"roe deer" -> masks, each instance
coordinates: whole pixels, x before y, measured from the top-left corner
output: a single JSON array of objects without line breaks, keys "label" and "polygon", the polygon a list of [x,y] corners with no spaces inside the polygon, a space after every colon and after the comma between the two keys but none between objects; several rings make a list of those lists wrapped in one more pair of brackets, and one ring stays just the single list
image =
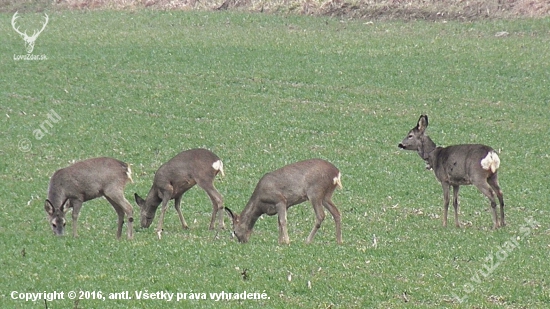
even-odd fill
[{"label": "roe deer", "polygon": [[225,208],[232,220],[233,226],[233,233],[241,243],[245,243],[249,240],[254,224],[262,214],[273,215],[278,214],[279,244],[289,244],[289,238],[287,230],[287,208],[310,199],[316,216],[315,224],[307,239],[307,243],[311,243],[325,217],[324,206],[331,214],[335,222],[337,244],[342,244],[341,227],[341,214],[331,200],[332,195],[337,186],[341,188],[341,175],[339,171],[334,165],[327,161],[319,159],[312,159],[291,164],[264,175],[259,181],[253,193],[246,206],[240,215],[232,212],[229,208]]},{"label": "roe deer", "polygon": [[141,227],[148,228],[154,219],[157,208],[162,201],[162,208],[156,232],[160,238],[162,233],[164,216],[168,206],[168,202],[173,199],[175,200],[174,205],[183,228],[187,230],[188,226],[181,212],[180,206],[182,195],[196,184],[206,192],[210,198],[212,203],[212,214],[209,229],[213,230],[217,212],[219,215],[219,226],[224,229],[223,212],[223,199],[220,193],[215,188],[213,183],[215,176],[219,173],[224,176],[223,164],[219,157],[210,151],[205,149],[191,149],[180,153],[164,164],[156,171],[151,189],[149,191],[145,200],[135,193],[135,201],[140,206]]},{"label": "roe deer", "polygon": [[111,203],[118,215],[118,221],[117,238],[120,239],[125,215],[128,219],[128,239],[133,239],[133,209],[131,205],[124,197],[124,189],[127,182],[132,181],[130,166],[122,161],[106,157],[102,157],[81,161],[62,169],[57,170],[52,176],[49,184],[48,195],[44,207],[55,235],[63,235],[65,224],[65,213],[72,207],[72,219],[73,236],[77,238],[77,221],[83,202],[103,196]]},{"label": "roe deer", "polygon": [[[500,165],[500,160],[496,152],[489,146],[478,144],[464,144],[445,147],[436,147],[435,143],[424,133],[428,125],[428,119],[427,115],[421,115],[418,121],[417,126],[410,130],[406,138],[397,146],[403,149],[417,151],[420,156],[426,163],[426,169],[433,169],[436,177],[443,187],[444,201],[443,226],[447,226],[447,216],[450,197],[449,196],[450,186],[453,186],[453,205],[455,213],[455,226],[460,227],[458,216],[458,204],[459,186],[473,184],[490,200],[492,213],[493,225],[494,230],[500,226],[505,226],[503,194],[498,184],[497,171]],[[495,193],[498,198],[500,205],[500,223],[497,219]]]}]

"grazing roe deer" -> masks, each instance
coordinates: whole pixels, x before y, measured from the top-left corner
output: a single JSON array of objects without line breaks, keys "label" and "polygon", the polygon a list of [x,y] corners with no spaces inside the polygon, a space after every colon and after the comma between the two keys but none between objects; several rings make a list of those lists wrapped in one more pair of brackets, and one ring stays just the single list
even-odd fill
[{"label": "grazing roe deer", "polygon": [[[443,187],[444,201],[443,226],[447,226],[447,216],[450,197],[449,196],[450,186],[453,186],[453,205],[455,213],[455,226],[460,227],[458,216],[458,204],[459,186],[473,184],[490,200],[492,213],[493,225],[494,229],[505,226],[503,194],[498,184],[497,171],[500,165],[500,160],[496,152],[489,146],[478,144],[464,144],[445,147],[436,147],[435,143],[424,133],[429,123],[427,115],[421,115],[418,121],[417,126],[410,130],[408,134],[398,147],[407,150],[417,151],[421,158],[426,161],[426,169],[433,169],[436,177]],[[497,219],[495,193],[498,198],[500,205],[500,223]]]},{"label": "grazing roe deer", "polygon": [[291,164],[264,175],[259,181],[250,199],[241,214],[233,213],[230,209],[225,208],[232,220],[233,226],[233,233],[241,243],[245,243],[249,240],[254,224],[262,214],[273,215],[278,214],[279,244],[289,244],[289,238],[287,230],[287,209],[292,206],[310,200],[316,216],[315,224],[307,239],[307,243],[311,243],[325,217],[324,206],[331,214],[335,222],[337,244],[342,244],[341,227],[341,214],[331,200],[332,195],[337,186],[341,188],[341,175],[339,171],[334,165],[327,161],[319,159],[312,159]]},{"label": "grazing roe deer", "polygon": [[103,196],[109,201],[117,213],[118,221],[117,238],[120,239],[125,215],[128,219],[128,239],[133,239],[133,209],[131,205],[124,197],[124,189],[127,182],[132,181],[130,166],[122,161],[106,157],[102,157],[81,161],[62,169],[57,170],[50,179],[48,194],[44,207],[55,235],[63,235],[65,224],[65,213],[72,207],[72,219],[73,236],[77,238],[77,221],[83,202]]},{"label": "grazing roe deer", "polygon": [[164,217],[170,200],[175,199],[174,205],[183,228],[187,230],[188,226],[181,212],[180,205],[182,199],[182,195],[196,184],[205,191],[210,198],[212,203],[212,214],[209,229],[214,229],[214,225],[217,213],[219,218],[219,227],[224,228],[223,213],[223,199],[220,193],[215,188],[213,183],[215,176],[219,173],[224,176],[223,164],[219,157],[210,151],[205,149],[191,149],[180,153],[164,164],[156,171],[153,183],[144,201],[136,192],[135,199],[140,208],[141,227],[148,228],[154,219],[157,208],[162,202],[162,208],[157,229],[156,231],[159,237],[162,233]]}]

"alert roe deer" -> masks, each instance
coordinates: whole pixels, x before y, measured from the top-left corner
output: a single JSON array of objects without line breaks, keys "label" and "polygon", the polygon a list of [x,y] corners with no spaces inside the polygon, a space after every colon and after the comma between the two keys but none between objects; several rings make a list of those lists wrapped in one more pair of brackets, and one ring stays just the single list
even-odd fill
[{"label": "alert roe deer", "polygon": [[196,184],[206,192],[212,201],[212,215],[209,228],[214,229],[216,215],[219,211],[219,226],[224,229],[223,214],[223,198],[213,185],[214,178],[219,173],[224,176],[223,164],[219,157],[210,151],[205,149],[191,149],[180,153],[164,164],[156,171],[153,184],[145,200],[136,193],[135,199],[140,208],[141,227],[148,228],[151,224],[155,216],[156,210],[162,201],[162,209],[157,229],[157,233],[160,237],[162,231],[164,216],[167,209],[168,202],[173,199],[175,200],[175,208],[183,228],[187,230],[188,226],[181,212],[180,206],[182,195]]},{"label": "alert roe deer", "polygon": [[311,242],[325,217],[323,206],[331,213],[335,222],[337,244],[342,244],[341,227],[341,214],[331,200],[332,194],[337,186],[341,188],[340,172],[332,163],[319,159],[312,159],[291,164],[264,175],[258,183],[250,199],[241,214],[235,214],[230,209],[225,208],[232,219],[233,225],[233,233],[242,244],[248,241],[254,225],[257,220],[262,214],[273,215],[278,214],[279,244],[290,244],[287,229],[287,208],[310,199],[316,216],[315,224],[307,239],[307,243]]},{"label": "alert roe deer", "polygon": [[[443,187],[444,201],[443,226],[447,226],[447,218],[450,186],[453,186],[453,205],[455,213],[455,226],[460,227],[458,216],[458,202],[459,186],[473,184],[490,199],[494,230],[500,226],[505,226],[503,194],[498,184],[497,173],[500,164],[500,160],[496,152],[489,146],[478,144],[465,144],[446,147],[436,147],[435,143],[424,133],[428,125],[428,119],[427,115],[420,115],[417,126],[410,130],[407,137],[397,146],[403,149],[417,151],[421,158],[425,160],[428,169],[433,169],[436,177]],[[495,196],[495,192],[500,202],[500,224],[497,218]]]},{"label": "alert roe deer", "polygon": [[121,237],[125,213],[128,219],[128,238],[133,239],[133,210],[131,204],[124,198],[124,187],[128,181],[132,181],[130,166],[122,161],[106,157],[102,157],[81,161],[62,169],[57,170],[52,176],[49,184],[48,195],[44,207],[55,235],[62,235],[65,227],[65,213],[72,207],[72,220],[73,236],[77,238],[77,220],[83,202],[103,196],[111,203],[118,215],[117,239]]}]

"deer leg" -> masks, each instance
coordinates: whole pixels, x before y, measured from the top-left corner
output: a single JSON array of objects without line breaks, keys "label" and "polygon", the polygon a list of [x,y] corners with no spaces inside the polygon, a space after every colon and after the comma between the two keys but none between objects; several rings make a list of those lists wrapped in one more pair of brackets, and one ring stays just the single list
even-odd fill
[{"label": "deer leg", "polygon": [[217,214],[218,219],[218,227],[221,229],[225,229],[223,200],[222,196],[216,189],[211,181],[205,181],[203,182],[197,182],[198,186],[202,188],[207,194],[211,200],[212,204],[212,214],[209,229],[213,231]]},{"label": "deer leg", "polygon": [[489,184],[496,194],[499,201],[500,207],[500,226],[502,227],[506,225],[505,220],[504,209],[504,205],[503,194],[498,183],[497,175],[495,172],[489,179],[488,177],[488,182]]},{"label": "deer leg", "polygon": [[[308,243],[308,244],[312,242],[315,235],[319,229],[325,217],[325,214],[323,206],[323,202],[317,199],[311,199],[311,201],[315,214],[316,218],[315,221],[314,226],[307,239],[306,243]],[[338,236],[338,230],[337,232],[337,238]]]},{"label": "deer leg", "polygon": [[496,204],[494,196],[494,192],[488,182],[484,179],[484,180],[473,183],[490,201],[493,223],[493,229],[495,229],[499,227],[499,223],[497,218],[496,209]]},{"label": "deer leg", "polygon": [[[341,225],[341,215],[337,208],[333,203],[330,198],[326,198],[323,202],[323,206],[330,212],[335,222],[336,238],[338,244],[342,244]],[[312,239],[310,240],[313,240],[313,236]]]},{"label": "deer leg", "polygon": [[181,202],[183,195],[183,193],[175,198],[174,206],[175,208],[181,223],[183,229],[188,229],[188,226],[185,220],[181,211]]},{"label": "deer leg", "polygon": [[122,230],[124,222],[124,210],[118,205],[116,205],[112,203],[115,210],[117,214],[118,218],[117,229],[117,233],[116,235],[117,239],[120,239],[122,234]]},{"label": "deer leg", "polygon": [[279,241],[279,244],[286,244],[288,245],[290,243],[287,228],[287,207],[285,202],[280,202],[276,204],[278,215],[279,237],[278,243]]},{"label": "deer leg", "polygon": [[80,210],[81,210],[82,204],[83,202],[79,200],[70,200],[70,204],[72,208],[72,221],[73,237],[78,237],[77,228],[77,222]]},{"label": "deer leg", "polygon": [[168,203],[171,198],[172,192],[170,191],[165,191],[163,192],[162,201],[162,207],[158,225],[156,231],[157,234],[159,238],[160,239],[163,229],[163,223],[164,217],[168,207]]},{"label": "deer leg", "polygon": [[133,239],[133,209],[131,205],[125,198],[122,192],[112,194],[106,193],[105,198],[109,201],[117,213],[118,217],[117,234],[117,239],[120,239],[122,234],[122,230],[124,222],[124,216],[128,217],[128,224],[127,239]]},{"label": "deer leg", "polygon": [[443,226],[446,227],[447,225],[447,221],[448,209],[450,197],[450,188],[449,184],[445,183],[442,183],[443,193],[444,197],[444,201],[443,220]]},{"label": "deer leg", "polygon": [[458,210],[459,212],[458,204],[459,186],[457,185],[453,185],[453,204],[455,219],[455,226],[460,229],[460,225],[458,217]]}]

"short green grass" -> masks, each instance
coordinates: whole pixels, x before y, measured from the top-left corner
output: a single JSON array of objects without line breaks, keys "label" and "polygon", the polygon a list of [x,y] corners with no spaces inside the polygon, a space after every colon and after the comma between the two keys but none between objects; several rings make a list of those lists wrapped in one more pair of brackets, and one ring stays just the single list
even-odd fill
[{"label": "short green grass", "polygon": [[[550,214],[546,206],[549,187],[548,115],[550,102],[549,74],[550,19],[457,23],[402,22],[368,23],[364,21],[233,13],[143,11],[125,12],[105,11],[90,12],[52,11],[47,29],[37,38],[34,54],[48,57],[42,61],[15,61],[13,55],[25,54],[23,41],[10,27],[11,15],[1,14],[0,74],[1,211],[0,238],[0,308],[43,308],[46,304],[12,299],[12,292],[65,292],[65,299],[46,303],[48,308],[165,308],[169,307],[318,308],[547,308],[550,302],[548,259]],[[184,195],[183,210],[191,229],[182,231],[172,206],[166,216],[164,237],[159,242],[152,229],[136,229],[134,241],[115,241],[116,214],[103,198],[85,203],[79,221],[79,237],[53,237],[42,206],[51,173],[75,160],[109,155],[133,164],[135,183],[126,186],[126,196],[133,204],[133,193],[147,194],[156,168],[182,150],[204,146],[222,157],[227,177],[215,180],[226,206],[240,212],[259,178],[265,173],[295,161],[315,157],[328,159],[342,170],[344,190],[335,191],[334,200],[343,215],[343,246],[336,245],[332,218],[328,215],[313,244],[303,243],[314,222],[310,204],[295,206],[288,213],[291,246],[277,245],[277,217],[259,219],[248,245],[237,244],[226,230],[217,234],[207,229],[212,205],[204,193],[195,188]],[[473,187],[462,187],[460,219],[468,225],[460,229],[441,227],[442,194],[440,186],[415,153],[399,151],[397,145],[423,112],[430,116],[429,134],[438,144],[485,143],[499,150],[502,163],[499,177],[505,196],[508,227],[493,231],[487,200]],[[266,293],[269,299],[240,301],[184,300],[177,304],[159,300],[136,300],[135,291],[186,293],[251,292]],[[108,299],[109,293],[128,291],[133,300],[67,300],[68,291],[101,291]],[[45,122],[52,110],[61,118],[50,127]],[[28,12],[21,20],[22,24],[41,17]],[[37,140],[35,130],[46,128],[45,136]],[[532,227],[523,227],[529,217],[538,222]],[[509,35],[496,37],[503,30]]]}]

